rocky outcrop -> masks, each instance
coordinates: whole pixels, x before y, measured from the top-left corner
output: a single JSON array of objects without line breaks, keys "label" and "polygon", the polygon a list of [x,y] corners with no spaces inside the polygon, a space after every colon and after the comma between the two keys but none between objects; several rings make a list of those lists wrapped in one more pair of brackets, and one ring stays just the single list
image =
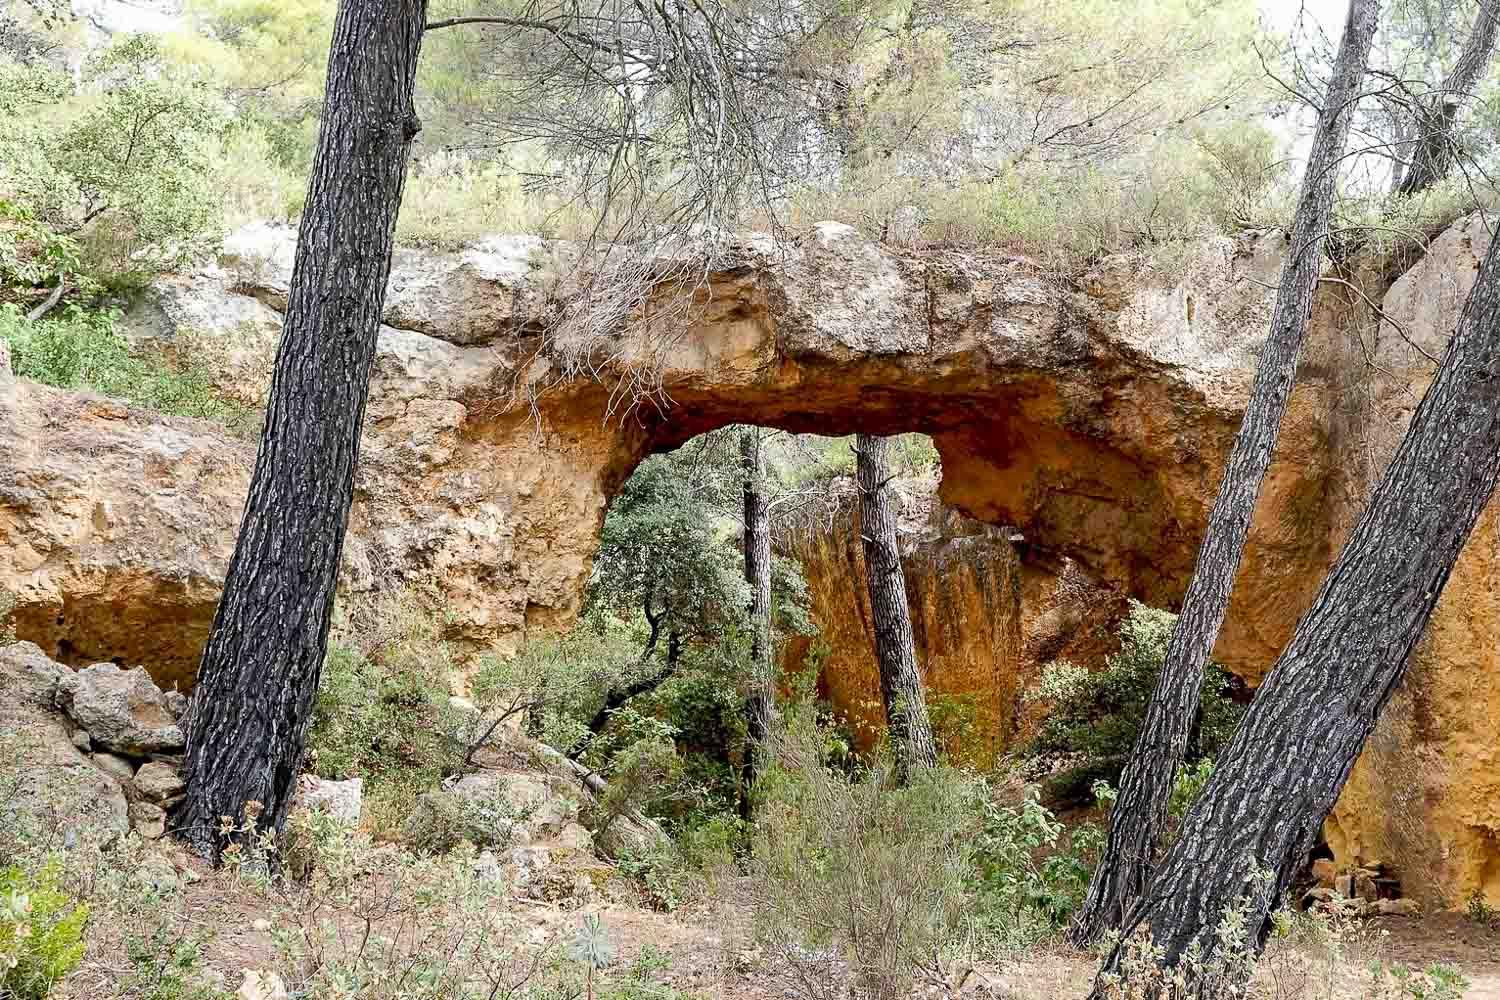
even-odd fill
[{"label": "rocky outcrop", "polygon": [[[1107,259],[1077,282],[1065,282],[1023,258],[942,251],[898,253],[864,241],[850,228],[825,223],[784,244],[747,238],[682,294],[681,267],[641,315],[676,319],[544,340],[539,332],[576,300],[566,247],[495,239],[456,254],[401,253],[395,263],[372,391],[342,584],[346,591],[418,586],[443,605],[453,638],[476,648],[512,648],[529,633],[565,625],[575,616],[606,504],[641,456],[734,421],[822,433],[931,433],[943,460],[942,500],[976,520],[1013,526],[1030,564],[1065,558],[1102,587],[1171,607],[1184,589],[1264,333],[1283,239],[1207,240],[1163,265],[1140,253]],[[161,419],[105,401],[17,382],[0,396],[0,585],[18,594],[18,631],[67,663],[142,663],[159,681],[189,683],[232,544],[251,448],[202,423]],[[1366,292],[1404,327],[1375,323],[1363,301],[1332,283],[1321,301],[1216,657],[1254,681],[1275,658],[1359,508],[1372,471],[1424,386],[1431,363],[1407,341],[1440,348],[1471,275],[1482,233],[1470,223],[1451,232],[1393,289]],[[1490,588],[1495,515],[1487,516],[1452,580],[1409,686],[1409,723],[1392,713],[1390,741],[1414,754],[1414,768],[1440,769],[1402,809],[1442,841],[1412,849],[1441,863],[1441,882],[1459,896],[1482,884],[1500,901],[1493,741],[1485,745],[1500,672],[1486,657],[1500,625]],[[243,398],[256,399],[289,275],[291,232],[262,227],[235,236],[217,267],[161,285],[131,335],[226,352]],[[1376,861],[1390,789],[1363,763],[1329,830],[1336,851]],[[622,367],[631,367],[648,401],[634,410],[619,409]]]},{"label": "rocky outcrop", "polygon": [[[911,477],[892,483],[902,508],[898,533],[917,656],[929,694],[929,711],[938,739],[950,758],[982,768],[991,766],[1024,737],[1038,708],[1023,698],[1050,660],[1066,659],[1083,664],[1101,663],[1119,645],[1115,630],[1129,604],[1120,592],[1093,581],[1072,562],[1032,552],[1014,529],[975,521],[937,500],[937,480]],[[817,638],[795,637],[783,649],[783,669],[798,671],[817,663],[817,691],[847,720],[860,747],[869,749],[885,728],[860,532],[858,505],[852,482],[834,481],[819,509],[780,529],[777,549],[798,561],[807,584],[810,616],[817,627]]]}]

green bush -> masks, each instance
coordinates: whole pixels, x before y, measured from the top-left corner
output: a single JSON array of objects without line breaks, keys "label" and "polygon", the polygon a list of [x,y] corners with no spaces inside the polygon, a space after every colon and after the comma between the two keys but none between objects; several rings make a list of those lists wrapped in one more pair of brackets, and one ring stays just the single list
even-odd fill
[{"label": "green bush", "polygon": [[88,920],[88,907],[74,901],[62,887],[62,859],[53,857],[33,866],[21,862],[0,869],[0,994],[18,1000],[46,1000],[54,985],[80,963],[84,953],[83,932]]},{"label": "green bush", "polygon": [[328,779],[363,778],[366,782],[366,815],[375,830],[395,836],[421,793],[436,788],[442,778],[458,773],[463,766],[465,717],[449,706],[446,683],[453,666],[450,652],[439,637],[440,625],[410,597],[401,595],[342,612],[323,665],[308,738],[307,769]]},{"label": "green bush", "polygon": [[592,736],[586,724],[603,705],[611,686],[627,682],[641,670],[638,647],[627,629],[609,616],[603,616],[562,636],[545,636],[529,642],[513,657],[485,656],[469,685],[474,703],[488,717],[504,717],[523,712],[529,734],[558,750],[569,753],[582,747]]},{"label": "green bush", "polygon": [[853,778],[828,765],[821,752],[822,738],[802,719],[795,718],[777,740],[776,751],[757,788],[759,800],[749,871],[756,931],[772,953],[800,979],[822,983],[833,996],[846,964],[859,995],[887,998],[905,995],[917,971],[961,936],[972,908],[971,891],[979,786],[970,778],[948,768],[917,774],[905,788],[889,784],[890,769],[878,765]]},{"label": "green bush", "polygon": [[[1066,662],[1051,664],[1044,671],[1039,687],[1027,697],[1048,703],[1049,714],[1025,752],[1031,759],[1063,764],[1063,770],[1049,778],[1044,788],[1050,801],[1069,804],[1091,804],[1095,782],[1116,783],[1135,741],[1162,666],[1176,616],[1132,601],[1128,615],[1119,627],[1120,650],[1106,661],[1105,670],[1090,672]],[[1199,713],[1186,756],[1189,766],[1213,757],[1232,735],[1244,710],[1230,698],[1231,678],[1222,667],[1211,663],[1205,670]]]},{"label": "green bush", "polygon": [[166,414],[210,419],[242,432],[250,425],[252,411],[219,395],[208,370],[196,364],[171,362],[167,358],[133,350],[116,329],[117,313],[65,305],[57,314],[33,323],[26,320],[14,304],[0,304],[0,338],[11,347],[13,371],[19,376],[62,388],[91,390]]},{"label": "green bush", "polygon": [[442,777],[455,773],[460,757],[460,744],[441,724],[446,714],[447,695],[432,676],[407,666],[390,667],[369,659],[344,644],[331,644],[325,659],[308,740],[310,768],[321,777],[338,780],[359,776],[373,783],[420,788],[434,787]]},{"label": "green bush", "polygon": [[197,74],[166,59],[160,40],[144,34],[122,35],[87,60],[77,84],[58,74],[41,61],[0,65],[0,92],[9,88],[22,96],[0,104],[10,104],[7,127],[0,141],[0,183],[13,201],[59,232],[76,232],[83,272],[106,286],[132,288],[159,272],[193,260],[217,242],[221,213],[213,154],[228,118],[226,102]]},{"label": "green bush", "polygon": [[988,799],[981,806],[982,825],[973,845],[976,924],[996,946],[1022,947],[1065,926],[1084,897],[1098,854],[1103,845],[1103,831],[1088,823],[1069,831],[1041,804],[1034,790],[1027,793],[1018,805],[1005,806]]},{"label": "green bush", "polygon": [[529,811],[517,811],[501,796],[489,801],[477,800],[443,790],[433,790],[417,796],[401,825],[402,840],[410,849],[423,854],[445,854],[466,841],[480,848],[504,846],[510,843],[513,826],[527,818]]}]

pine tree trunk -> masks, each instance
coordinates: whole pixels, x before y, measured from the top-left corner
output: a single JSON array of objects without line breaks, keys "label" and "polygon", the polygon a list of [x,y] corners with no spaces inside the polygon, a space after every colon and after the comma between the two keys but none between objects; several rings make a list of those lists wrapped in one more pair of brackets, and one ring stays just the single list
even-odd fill
[{"label": "pine tree trunk", "polygon": [[1269,468],[1289,399],[1321,267],[1322,245],[1327,235],[1336,177],[1378,21],[1379,4],[1373,0],[1354,0],[1315,134],[1270,327],[1242,423],[1229,458],[1190,583],[1142,727],[1122,775],[1118,797],[1112,811],[1107,844],[1071,931],[1075,944],[1086,945],[1116,927],[1148,881],[1175,781],[1198,709],[1205,668],[1224,619],[1261,485]]},{"label": "pine tree trunk", "polygon": [[362,426],[409,147],[419,128],[412,95],[425,15],[425,0],[340,0],[330,48],[325,103],[263,431],[236,548],[200,668],[188,733],[186,799],[176,821],[179,834],[212,856],[233,839],[219,834],[221,816],[265,831],[281,828],[302,754],[325,649],[342,546],[352,495]]},{"label": "pine tree trunk", "polygon": [[1426,103],[1417,104],[1409,134],[1415,144],[1410,164],[1393,189],[1399,194],[1408,197],[1424,191],[1445,177],[1454,162],[1455,152],[1452,130],[1460,109],[1473,98],[1475,89],[1491,63],[1500,29],[1500,0],[1482,0],[1477,11],[1474,26],[1457,61],[1440,88]]},{"label": "pine tree trunk", "polygon": [[771,561],[769,499],[766,494],[759,428],[749,427],[741,432],[741,451],[743,478],[743,531],[745,576],[750,588],[751,676],[745,709],[748,739],[745,754],[741,801],[742,816],[749,819],[750,795],[756,776],[756,759],[770,730],[774,714],[774,677],[771,611]]},{"label": "pine tree trunk", "polygon": [[[1316,598],[1260,689],[1145,895],[1132,910],[1124,930],[1147,927],[1172,964],[1195,939],[1210,953],[1219,946],[1213,932],[1224,910],[1248,894],[1244,943],[1255,953],[1263,946],[1268,912],[1292,883],[1389,697],[1396,688],[1461,551],[1500,478],[1500,242],[1493,241],[1437,376],[1418,408],[1402,442]],[[1251,876],[1256,868],[1270,875],[1259,884]],[[1105,969],[1119,960],[1117,948]]]},{"label": "pine tree trunk", "polygon": [[883,703],[891,739],[903,775],[911,769],[935,767],[937,761],[936,746],[927,713],[923,681],[916,661],[912,626],[898,544],[896,516],[888,484],[892,477],[887,459],[888,441],[884,438],[861,434],[857,436],[857,477],[861,499],[861,529]]}]

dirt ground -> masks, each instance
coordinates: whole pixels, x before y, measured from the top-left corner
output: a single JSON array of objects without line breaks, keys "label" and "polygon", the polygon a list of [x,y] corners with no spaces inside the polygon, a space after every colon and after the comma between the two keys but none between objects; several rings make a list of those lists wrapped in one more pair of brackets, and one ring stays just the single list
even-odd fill
[{"label": "dirt ground", "polygon": [[[604,888],[587,899],[538,900],[520,892],[505,893],[489,904],[484,917],[503,929],[502,936],[554,953],[576,935],[586,913],[598,916],[615,953],[609,971],[620,975],[643,955],[656,961],[655,980],[687,997],[720,1000],[788,1000],[802,996],[781,966],[756,947],[746,916],[748,910],[735,884],[719,885],[711,897],[669,914],[649,909],[628,881],[607,875]],[[274,938],[290,925],[275,892],[241,886],[175,848],[159,846],[151,860],[176,885],[159,902],[129,918],[92,921],[86,963],[66,982],[63,996],[71,1000],[138,996],[117,987],[132,971],[126,940],[155,935],[164,951],[187,939],[202,942],[201,967],[231,992],[241,983],[246,969],[287,968]],[[1359,944],[1337,959],[1337,968],[1318,967],[1327,957],[1303,958],[1316,969],[1312,984],[1287,986],[1270,961],[1263,962],[1256,995],[1281,1000],[1354,1000],[1370,996],[1367,968],[1371,960],[1398,961],[1419,969],[1440,961],[1459,969],[1471,983],[1465,996],[1478,1000],[1500,1000],[1500,926],[1485,928],[1461,914],[1440,913],[1413,917],[1385,916],[1358,926]],[[1044,946],[1004,962],[976,962],[958,989],[924,983],[916,996],[1059,1000],[1084,997],[1092,980],[1096,958],[1060,945]],[[413,933],[452,914],[442,914],[428,903],[406,914]],[[1279,967],[1288,965],[1284,947]]]}]

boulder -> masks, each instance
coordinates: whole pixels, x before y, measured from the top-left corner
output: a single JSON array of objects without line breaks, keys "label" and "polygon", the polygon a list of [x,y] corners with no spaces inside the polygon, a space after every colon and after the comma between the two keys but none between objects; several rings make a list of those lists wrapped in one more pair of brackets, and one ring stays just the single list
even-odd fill
[{"label": "boulder", "polygon": [[174,765],[160,761],[151,761],[141,766],[134,776],[134,785],[137,792],[142,798],[154,803],[163,804],[181,795],[185,789],[185,783],[179,769]]},{"label": "boulder", "polygon": [[289,1000],[290,994],[284,981],[278,973],[269,971],[245,969],[243,973],[243,980],[235,995],[235,1000]]},{"label": "boulder", "polygon": [[618,816],[603,829],[595,832],[593,837],[595,845],[610,858],[645,853],[667,845],[662,834],[625,816]]},{"label": "boulder", "polygon": [[0,646],[0,679],[5,699],[17,705],[24,703],[33,708],[51,708],[54,703],[59,682],[66,669],[46,656],[39,647],[30,642],[22,641]]},{"label": "boulder", "polygon": [[150,840],[160,839],[165,833],[166,814],[160,805],[144,801],[136,801],[129,804],[129,816],[132,829],[139,835]]},{"label": "boulder", "polygon": [[68,671],[58,682],[57,703],[74,721],[87,730],[93,742],[108,749],[134,755],[182,751],[185,739],[163,694],[143,668],[124,670],[112,663],[98,663],[76,672]]},{"label": "boulder", "polygon": [[130,761],[117,755],[100,751],[92,754],[89,758],[97,768],[115,780],[130,794],[133,788],[133,783],[137,767]]},{"label": "boulder", "polygon": [[481,772],[464,776],[451,784],[451,791],[480,809],[493,814],[497,825],[510,829],[509,839],[518,843],[553,836],[578,818],[578,786],[541,775],[503,772]]},{"label": "boulder", "polygon": [[1368,912],[1381,916],[1398,916],[1409,917],[1421,915],[1422,909],[1421,904],[1413,898],[1404,897],[1395,899],[1381,899],[1369,904]]},{"label": "boulder", "polygon": [[577,823],[569,822],[559,831],[553,841],[558,848],[588,853],[592,853],[594,846],[593,835],[584,827]]},{"label": "boulder", "polygon": [[362,778],[356,777],[340,781],[320,778],[313,775],[305,774],[299,777],[291,808],[327,813],[340,822],[352,826],[358,825],[361,816],[363,783]]},{"label": "boulder", "polygon": [[67,669],[47,659],[35,645],[24,642],[0,646],[0,782],[7,790],[0,798],[0,826],[63,842],[71,840],[105,846],[128,831],[127,802],[119,783],[95,767],[73,744],[68,724],[50,706],[51,691]]}]

